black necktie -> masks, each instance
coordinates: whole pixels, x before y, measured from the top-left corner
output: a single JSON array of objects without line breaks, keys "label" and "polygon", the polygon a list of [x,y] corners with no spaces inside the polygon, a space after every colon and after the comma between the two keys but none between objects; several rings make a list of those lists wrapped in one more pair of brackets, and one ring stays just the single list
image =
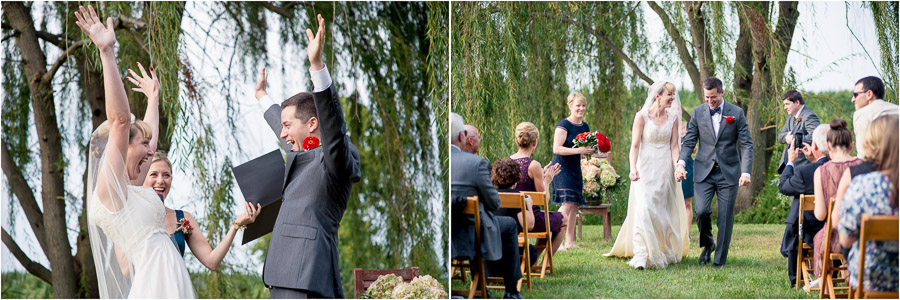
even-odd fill
[{"label": "black necktie", "polygon": [[718,107],[714,109],[710,109],[710,115],[713,116],[717,113],[721,112],[721,107]]}]

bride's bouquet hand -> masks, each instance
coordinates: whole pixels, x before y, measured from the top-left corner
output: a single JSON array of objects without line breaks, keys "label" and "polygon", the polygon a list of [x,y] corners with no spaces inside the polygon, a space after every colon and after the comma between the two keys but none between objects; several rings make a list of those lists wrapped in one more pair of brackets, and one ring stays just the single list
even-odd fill
[{"label": "bride's bouquet hand", "polygon": [[255,208],[250,202],[245,203],[245,208],[246,212],[240,215],[235,222],[239,226],[243,226],[254,222],[256,218],[261,210],[261,205],[257,203]]},{"label": "bride's bouquet hand", "polygon": [[632,181],[636,181],[640,179],[640,177],[638,172],[636,169],[632,169],[630,172],[629,176],[631,180]]},{"label": "bride's bouquet hand", "polygon": [[160,89],[159,81],[154,69],[150,67],[149,75],[142,65],[138,61],[137,65],[141,74],[141,75],[136,74],[132,69],[128,69],[130,76],[126,78],[132,83],[138,87],[136,88],[132,88],[132,91],[140,92],[146,95],[149,100],[158,100]]},{"label": "bride's bouquet hand", "polygon": [[80,8],[80,12],[74,12],[77,19],[76,24],[94,43],[100,50],[110,49],[116,44],[116,38],[113,23],[113,19],[110,17],[107,18],[107,24],[105,27],[91,5],[88,5],[89,14],[82,5]]}]

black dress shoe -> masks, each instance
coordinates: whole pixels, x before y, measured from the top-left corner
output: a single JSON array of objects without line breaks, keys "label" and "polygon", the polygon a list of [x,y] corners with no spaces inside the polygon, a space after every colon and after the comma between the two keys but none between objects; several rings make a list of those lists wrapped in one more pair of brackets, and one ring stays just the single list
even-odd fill
[{"label": "black dress shoe", "polygon": [[714,262],[713,266],[714,264],[714,268],[718,269],[723,267],[725,265],[723,264],[715,264]]},{"label": "black dress shoe", "polygon": [[503,298],[506,299],[524,299],[520,292],[510,293],[512,292],[506,292]]},{"label": "black dress shoe", "polygon": [[701,252],[699,259],[699,264],[702,265],[709,263],[710,261],[711,252],[716,250],[715,249],[715,244],[712,244],[712,245],[705,247],[704,248]]}]

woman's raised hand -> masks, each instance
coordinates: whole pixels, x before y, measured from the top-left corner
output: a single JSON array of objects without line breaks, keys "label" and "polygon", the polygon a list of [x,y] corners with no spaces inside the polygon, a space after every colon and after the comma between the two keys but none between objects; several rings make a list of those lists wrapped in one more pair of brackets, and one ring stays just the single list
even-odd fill
[{"label": "woman's raised hand", "polygon": [[91,5],[88,5],[89,14],[82,5],[80,8],[81,13],[75,11],[75,15],[77,19],[76,24],[89,37],[100,50],[112,49],[116,42],[115,32],[113,26],[113,22],[111,17],[107,17],[107,24],[105,27]]},{"label": "woman's raised hand", "polygon": [[151,66],[149,76],[141,64],[137,63],[141,75],[137,75],[132,69],[128,69],[130,76],[126,78],[132,83],[139,87],[135,88],[132,88],[133,91],[142,92],[150,99],[157,100],[159,96],[160,85],[154,69]]},{"label": "woman's raised hand", "polygon": [[243,226],[254,222],[256,218],[261,210],[261,205],[257,204],[255,208],[250,202],[245,203],[245,208],[246,212],[240,215],[236,221],[235,221],[239,226]]},{"label": "woman's raised hand", "polygon": [[554,164],[551,162],[546,165],[543,169],[543,179],[545,182],[550,180],[560,173],[561,169],[560,170],[561,166],[558,163]]}]

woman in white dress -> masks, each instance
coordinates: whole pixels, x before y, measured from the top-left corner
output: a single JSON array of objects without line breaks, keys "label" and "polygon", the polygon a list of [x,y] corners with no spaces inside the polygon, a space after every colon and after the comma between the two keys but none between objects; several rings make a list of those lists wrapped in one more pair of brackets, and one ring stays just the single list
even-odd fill
[{"label": "woman in white dress", "polygon": [[[76,11],[77,24],[100,50],[100,58],[103,67],[107,120],[94,131],[91,137],[89,149],[87,215],[90,240],[98,279],[99,291],[102,298],[194,298],[195,294],[184,262],[169,238],[164,226],[165,208],[153,189],[129,184],[138,180],[141,167],[151,157],[150,142],[153,132],[149,125],[141,121],[132,121],[128,101],[116,62],[115,45],[116,39],[111,17],[105,26],[90,5],[88,13],[82,6],[80,14]],[[146,73],[141,66],[141,73]]]},{"label": "woman in white dress", "polygon": [[603,256],[632,257],[628,264],[638,270],[650,267],[663,268],[669,264],[680,262],[689,248],[688,225],[681,187],[674,179],[674,165],[680,154],[679,137],[681,106],[673,84],[669,82],[655,82],[650,88],[644,106],[635,116],[632,132],[632,143],[630,155],[630,174],[631,184],[626,218],[621,228],[611,251]]}]

